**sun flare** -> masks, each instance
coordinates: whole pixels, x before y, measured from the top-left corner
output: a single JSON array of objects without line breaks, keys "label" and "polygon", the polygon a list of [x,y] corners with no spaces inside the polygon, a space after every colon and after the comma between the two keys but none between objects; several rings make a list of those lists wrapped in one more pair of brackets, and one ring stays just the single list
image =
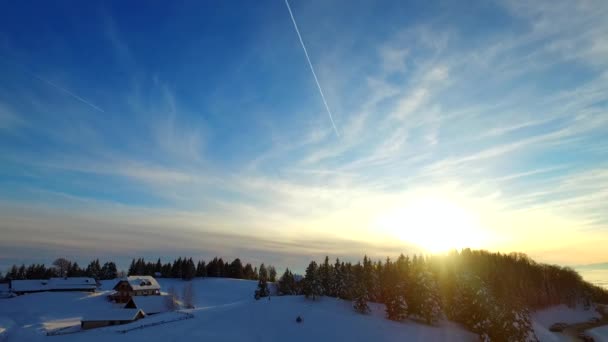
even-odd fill
[{"label": "sun flare", "polygon": [[413,200],[401,206],[390,210],[380,215],[376,221],[377,227],[393,237],[419,246],[432,253],[443,252],[452,249],[458,249],[467,247],[478,248],[483,245],[483,232],[473,212],[449,200],[438,197],[427,197]]}]

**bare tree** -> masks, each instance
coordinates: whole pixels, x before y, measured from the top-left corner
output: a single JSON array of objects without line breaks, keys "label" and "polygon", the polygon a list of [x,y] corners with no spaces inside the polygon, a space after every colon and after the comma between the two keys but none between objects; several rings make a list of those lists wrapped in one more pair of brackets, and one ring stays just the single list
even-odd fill
[{"label": "bare tree", "polygon": [[195,308],[194,307],[194,300],[195,296],[193,287],[191,282],[188,282],[183,288],[183,293],[182,302],[184,306],[185,307],[189,309]]},{"label": "bare tree", "polygon": [[53,263],[53,264],[57,269],[60,277],[64,277],[68,274],[67,273],[71,266],[71,262],[68,260],[64,258],[57,258]]},{"label": "bare tree", "polygon": [[167,291],[167,295],[165,297],[165,302],[166,308],[170,311],[175,311],[177,308],[177,301],[175,289],[174,287],[169,287]]}]

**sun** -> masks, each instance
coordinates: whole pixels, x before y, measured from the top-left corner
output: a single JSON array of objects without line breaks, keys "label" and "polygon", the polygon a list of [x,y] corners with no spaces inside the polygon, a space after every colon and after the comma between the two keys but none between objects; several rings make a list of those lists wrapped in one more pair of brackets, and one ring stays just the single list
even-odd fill
[{"label": "sun", "polygon": [[432,253],[444,252],[453,249],[459,249],[467,247],[480,248],[483,244],[483,232],[472,212],[451,200],[439,197],[424,197],[409,201],[398,207],[379,215],[375,223],[376,227],[393,237],[419,246]]}]

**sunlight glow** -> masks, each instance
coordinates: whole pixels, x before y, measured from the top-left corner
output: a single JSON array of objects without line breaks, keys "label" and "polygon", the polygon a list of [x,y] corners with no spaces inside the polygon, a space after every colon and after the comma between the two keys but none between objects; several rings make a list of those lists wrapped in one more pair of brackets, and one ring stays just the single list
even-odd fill
[{"label": "sunlight glow", "polygon": [[439,197],[425,197],[408,202],[400,207],[388,211],[378,217],[375,223],[376,227],[390,235],[403,241],[415,244],[432,253],[444,252],[451,249],[459,249],[467,247],[476,248],[482,247],[484,243],[484,233],[472,212],[447,199]]}]

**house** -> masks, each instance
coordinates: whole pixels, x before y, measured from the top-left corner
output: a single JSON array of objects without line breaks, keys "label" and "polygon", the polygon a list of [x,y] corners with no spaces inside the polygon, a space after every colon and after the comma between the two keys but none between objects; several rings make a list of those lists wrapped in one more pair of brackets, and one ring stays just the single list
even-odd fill
[{"label": "house", "polygon": [[39,279],[21,280],[11,280],[10,287],[11,292],[19,295],[29,293],[52,291],[81,291],[94,292],[97,287],[97,283],[94,278],[78,277],[71,278],[69,277],[62,278]]},{"label": "house", "polygon": [[124,308],[133,309],[141,309],[147,315],[151,315],[164,312],[170,311],[170,300],[171,296],[133,296],[127,303]]},{"label": "house", "polygon": [[151,276],[129,276],[119,281],[113,288],[115,292],[109,297],[119,303],[126,303],[134,296],[160,296],[160,286],[156,280],[156,279]]},{"label": "house", "polygon": [[105,311],[92,312],[84,316],[81,320],[81,328],[83,330],[108,326],[125,324],[130,323],[145,317],[145,315],[143,311],[139,309],[110,309]]}]

